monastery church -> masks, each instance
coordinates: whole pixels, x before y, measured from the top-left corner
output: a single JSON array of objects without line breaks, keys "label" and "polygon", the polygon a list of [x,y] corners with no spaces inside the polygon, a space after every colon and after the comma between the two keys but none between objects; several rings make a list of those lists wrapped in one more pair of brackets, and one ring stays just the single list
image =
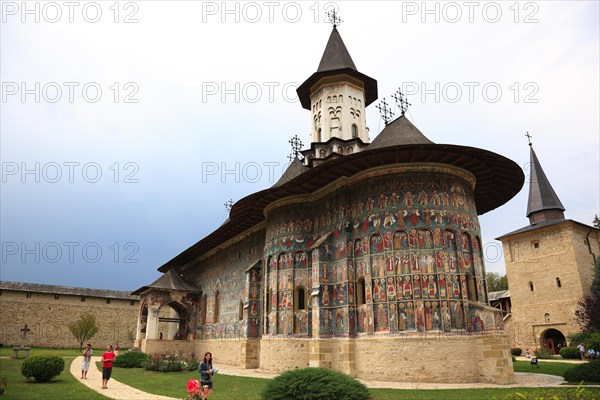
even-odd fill
[{"label": "monastery church", "polygon": [[146,353],[173,351],[201,354],[211,350],[218,363],[275,372],[307,366],[332,368],[362,379],[392,381],[514,383],[510,351],[511,339],[504,329],[503,312],[488,305],[479,216],[507,203],[523,187],[524,173],[516,163],[490,151],[466,146],[433,143],[404,116],[404,103],[400,93],[401,116],[391,121],[370,143],[364,109],[378,98],[377,81],[357,69],[335,25],[317,69],[297,90],[302,107],[310,112],[311,147],[300,152],[274,186],[248,196],[234,204],[224,224],[159,268],[162,277],[132,293],[141,296],[136,343]]}]

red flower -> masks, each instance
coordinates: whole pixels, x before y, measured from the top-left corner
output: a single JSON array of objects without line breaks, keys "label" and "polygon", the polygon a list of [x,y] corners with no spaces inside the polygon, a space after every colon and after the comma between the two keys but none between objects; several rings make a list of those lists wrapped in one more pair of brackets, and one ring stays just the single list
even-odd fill
[{"label": "red flower", "polygon": [[188,393],[192,394],[192,395],[197,393],[199,389],[200,386],[198,380],[194,379],[190,379],[187,383],[186,388],[188,392]]}]

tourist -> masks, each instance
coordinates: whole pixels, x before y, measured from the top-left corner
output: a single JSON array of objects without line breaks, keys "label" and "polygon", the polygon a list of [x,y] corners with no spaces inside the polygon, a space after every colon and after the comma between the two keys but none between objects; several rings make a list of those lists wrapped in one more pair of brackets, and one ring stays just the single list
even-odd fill
[{"label": "tourist", "polygon": [[118,342],[117,342],[115,347],[114,350],[115,356],[118,356],[119,354],[120,348]]},{"label": "tourist", "polygon": [[82,364],[81,371],[82,374],[80,379],[87,379],[87,374],[89,369],[91,358],[93,351],[90,343],[88,343],[83,353],[83,360]]},{"label": "tourist", "polygon": [[111,376],[112,372],[112,364],[115,358],[116,358],[113,349],[112,345],[108,345],[107,350],[102,356],[101,360],[103,369],[102,372],[102,384],[101,389],[108,389],[107,384]]},{"label": "tourist", "polygon": [[204,360],[200,365],[199,370],[201,378],[201,386],[208,386],[209,394],[212,393],[213,385],[212,381],[214,373],[216,373],[218,369],[213,368],[212,363],[213,362],[212,353],[206,352],[204,356]]},{"label": "tourist", "polygon": [[580,352],[580,356],[582,361],[585,361],[585,350],[584,343],[582,342],[576,347],[578,348]]},{"label": "tourist", "polygon": [[531,358],[531,354],[529,349],[527,349],[525,355],[525,356],[527,359]]}]

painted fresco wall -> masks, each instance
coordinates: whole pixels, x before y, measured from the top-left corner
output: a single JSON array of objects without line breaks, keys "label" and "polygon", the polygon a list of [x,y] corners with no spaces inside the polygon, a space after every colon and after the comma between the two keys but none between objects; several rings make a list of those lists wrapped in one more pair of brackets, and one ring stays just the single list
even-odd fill
[{"label": "painted fresco wall", "polygon": [[259,231],[206,259],[196,263],[184,272],[185,279],[195,282],[202,290],[200,305],[193,332],[197,338],[224,338],[259,337],[262,323],[260,312],[262,308],[261,296],[262,288],[262,263],[261,259],[264,242],[264,231]]},{"label": "painted fresco wall", "polygon": [[[270,335],[351,336],[378,332],[392,334],[414,331],[480,331],[501,328],[501,320],[490,318],[480,308],[470,309],[468,303],[486,303],[486,294],[479,224],[469,175],[455,168],[424,166],[408,166],[403,170],[387,176],[372,177],[341,188],[313,203],[282,207],[269,211],[264,256],[268,266],[265,279],[267,302],[265,332]],[[313,296],[300,311],[296,305],[298,290]]]}]

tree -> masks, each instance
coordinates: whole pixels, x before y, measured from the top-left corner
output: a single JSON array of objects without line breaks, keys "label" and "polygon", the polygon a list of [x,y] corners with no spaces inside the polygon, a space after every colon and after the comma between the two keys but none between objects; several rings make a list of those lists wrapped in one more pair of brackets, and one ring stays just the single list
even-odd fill
[{"label": "tree", "polygon": [[501,275],[495,272],[488,272],[486,275],[486,281],[488,293],[497,291],[508,290],[508,281],[506,275]]},{"label": "tree", "polygon": [[594,275],[591,286],[590,294],[580,299],[575,313],[577,321],[583,332],[600,332],[600,257],[597,257],[594,264]]},{"label": "tree", "polygon": [[96,322],[96,318],[92,313],[88,312],[84,312],[78,317],[80,318],[67,326],[69,330],[80,344],[80,352],[83,347],[83,343],[90,339],[97,333],[99,328]]},{"label": "tree", "polygon": [[593,226],[598,229],[600,229],[600,217],[599,219],[598,215],[595,215],[593,222]]}]

